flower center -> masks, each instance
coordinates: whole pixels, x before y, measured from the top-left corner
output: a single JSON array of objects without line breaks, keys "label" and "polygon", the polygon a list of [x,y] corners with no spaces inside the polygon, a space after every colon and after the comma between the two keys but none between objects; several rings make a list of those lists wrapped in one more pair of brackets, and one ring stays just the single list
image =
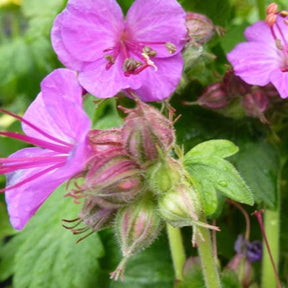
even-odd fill
[{"label": "flower center", "polygon": [[176,47],[173,43],[161,41],[158,42],[136,41],[127,36],[125,30],[118,42],[114,47],[108,48],[104,50],[104,57],[107,61],[106,70],[109,70],[115,63],[117,58],[120,58],[119,61],[122,61],[122,69],[125,76],[136,75],[138,74],[149,67],[153,67],[156,72],[158,69],[152,59],[157,56],[157,48],[153,49],[150,47],[159,47],[160,50],[163,46],[170,54],[174,54],[176,51]]}]

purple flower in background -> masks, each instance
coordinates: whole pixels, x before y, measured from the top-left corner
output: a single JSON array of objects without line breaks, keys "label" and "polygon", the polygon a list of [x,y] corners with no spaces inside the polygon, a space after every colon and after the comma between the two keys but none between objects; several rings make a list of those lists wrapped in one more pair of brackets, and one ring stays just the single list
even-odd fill
[{"label": "purple flower in background", "polygon": [[247,84],[263,86],[271,82],[278,91],[282,98],[288,98],[288,30],[287,19],[275,14],[275,22],[269,25],[262,21],[257,22],[245,30],[245,35],[247,42],[238,44],[231,52],[227,54],[227,57],[233,66],[236,75],[241,77]]},{"label": "purple flower in background", "polygon": [[28,221],[52,192],[61,184],[83,169],[90,154],[89,147],[87,143],[87,134],[90,128],[90,121],[82,107],[82,89],[77,81],[76,72],[65,69],[58,69],[53,72],[44,79],[41,84],[41,92],[27,110],[23,118],[7,111],[1,109],[1,111],[14,117],[22,121],[22,128],[26,135],[12,132],[0,132],[1,135],[17,139],[34,145],[39,147],[24,148],[6,158],[0,158],[0,174],[6,174],[7,180],[6,188],[1,191],[5,191],[5,195],[11,222],[16,229],[22,229]]},{"label": "purple flower in background", "polygon": [[250,262],[254,262],[258,261],[262,259],[262,243],[259,241],[255,241],[249,242],[251,241],[246,240],[242,234],[241,233],[238,237],[236,243],[235,241],[235,246],[234,248],[236,252],[240,255],[244,257],[246,256],[247,258]]},{"label": "purple flower in background", "polygon": [[185,24],[185,12],[176,0],[136,0],[129,10],[125,20],[120,7],[115,0],[69,0],[67,7],[56,19],[52,31],[52,44],[61,62],[69,68],[79,72],[79,82],[87,91],[100,98],[110,98],[122,90],[131,89],[145,101],[157,101],[168,97],[173,92],[180,80],[183,66],[181,51],[185,43],[185,37],[187,32]]}]

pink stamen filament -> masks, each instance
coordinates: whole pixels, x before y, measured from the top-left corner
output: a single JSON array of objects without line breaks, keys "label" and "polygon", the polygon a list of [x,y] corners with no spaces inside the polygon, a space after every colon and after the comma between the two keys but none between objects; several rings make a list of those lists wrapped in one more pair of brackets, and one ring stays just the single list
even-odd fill
[{"label": "pink stamen filament", "polygon": [[18,120],[19,120],[29,126],[33,129],[47,138],[53,141],[66,146],[71,147],[71,144],[54,137],[45,132],[39,128],[37,127],[33,124],[22,117],[18,115],[4,109],[0,108],[0,112],[4,113],[5,114],[9,115]]},{"label": "pink stamen filament", "polygon": [[29,177],[25,178],[25,180],[21,181],[14,185],[1,189],[0,188],[0,193],[13,189],[14,189],[32,181],[40,177],[57,168],[59,168],[63,166],[65,162],[63,163],[58,163],[55,165],[48,167],[48,168],[41,171]]},{"label": "pink stamen filament", "polygon": [[[25,161],[21,161],[21,158],[15,160],[14,163],[11,161],[2,161],[0,158],[0,164],[3,163],[12,163],[12,165],[9,164],[4,166],[0,167],[0,175],[3,174],[10,173],[20,169],[28,169],[36,167],[47,166],[47,164],[61,163],[63,164],[67,161],[67,156],[58,156],[54,157],[33,157],[25,159]],[[6,159],[9,160],[14,160],[14,159]]]},{"label": "pink stamen filament", "polygon": [[22,134],[15,132],[6,132],[0,131],[0,135],[1,135],[19,140],[36,146],[42,147],[47,149],[52,150],[56,152],[68,154],[72,148],[73,147],[71,144],[64,146],[62,146],[44,141],[39,139]]}]

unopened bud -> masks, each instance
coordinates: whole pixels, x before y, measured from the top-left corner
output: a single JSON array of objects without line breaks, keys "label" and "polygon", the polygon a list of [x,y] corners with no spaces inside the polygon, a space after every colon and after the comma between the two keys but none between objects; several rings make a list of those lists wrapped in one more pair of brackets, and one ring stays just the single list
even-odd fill
[{"label": "unopened bud", "polygon": [[183,170],[181,164],[177,161],[172,158],[166,158],[168,159],[163,159],[154,163],[146,170],[147,179],[152,191],[156,194],[161,194],[165,193],[176,186],[181,182],[183,175]]},{"label": "unopened bud", "polygon": [[114,155],[112,154],[110,158],[98,159],[93,163],[89,163],[90,167],[86,175],[84,183],[82,186],[86,193],[94,195],[112,203],[116,206],[124,205],[132,201],[142,192],[143,184],[143,178],[139,166],[127,156],[123,155],[123,152],[119,151]]},{"label": "unopened bud", "polygon": [[142,199],[141,200],[119,210],[117,214],[115,224],[116,232],[121,248],[124,259],[120,263],[115,272],[111,273],[111,278],[117,280],[121,276],[123,276],[125,265],[128,258],[132,255],[146,248],[151,245],[158,235],[161,230],[162,226],[162,222],[160,218],[157,213],[155,205],[151,200]]},{"label": "unopened bud", "polygon": [[95,155],[101,159],[102,159],[102,157],[106,155],[106,156],[110,154],[110,152],[115,150],[119,150],[120,147],[122,147],[121,130],[116,128],[112,129],[102,130],[97,130],[97,129],[89,131],[88,136],[89,145],[92,149]]},{"label": "unopened bud", "polygon": [[231,98],[227,93],[224,87],[223,83],[217,82],[212,84],[207,87],[202,95],[197,99],[197,103],[202,106],[207,108],[214,109],[220,109],[225,107],[231,102]]},{"label": "unopened bud", "polygon": [[195,224],[199,219],[200,207],[200,203],[197,195],[195,191],[191,185],[184,181],[183,183],[179,184],[174,189],[170,190],[161,197],[158,202],[159,206],[159,211],[162,218],[170,224],[175,227],[191,226]]},{"label": "unopened bud", "polygon": [[90,195],[86,197],[84,204],[80,213],[79,214],[79,218],[82,219],[83,223],[93,230],[94,231],[98,231],[102,229],[106,228],[112,225],[116,209],[109,208],[103,207],[101,205],[101,199],[91,195]]},{"label": "unopened bud", "polygon": [[202,14],[190,12],[186,12],[186,25],[188,32],[187,36],[188,46],[191,45],[197,45],[206,43],[209,39],[211,39],[214,34],[215,30],[215,27],[213,23],[209,18]]},{"label": "unopened bud", "polygon": [[166,153],[169,148],[173,145],[175,138],[173,124],[170,120],[164,117],[157,109],[142,102],[138,102],[136,108],[128,112],[129,114],[126,118],[123,126],[122,133],[123,144],[128,154],[133,156],[138,163],[144,163],[147,161],[159,158],[159,153]]},{"label": "unopened bud", "polygon": [[267,123],[267,121],[264,115],[264,113],[268,107],[269,103],[269,99],[260,89],[256,89],[253,91],[243,96],[242,100],[242,104],[244,108],[247,115],[254,117],[259,118],[262,122]]}]

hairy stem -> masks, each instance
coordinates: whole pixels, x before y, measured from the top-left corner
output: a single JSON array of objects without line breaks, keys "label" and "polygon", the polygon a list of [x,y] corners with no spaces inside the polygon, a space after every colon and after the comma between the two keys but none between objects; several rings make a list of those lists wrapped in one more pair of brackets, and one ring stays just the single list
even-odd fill
[{"label": "hairy stem", "polygon": [[[262,277],[261,281],[262,285],[262,288],[268,288],[281,287],[278,277],[275,273],[277,273],[279,260],[279,244],[280,222],[279,218],[280,216],[279,209],[275,210],[270,210],[266,209],[264,213],[264,230],[266,234],[267,241],[269,244],[271,253],[265,246],[263,250],[262,271]],[[274,263],[272,262],[269,253],[273,257]]]},{"label": "hairy stem", "polygon": [[[210,233],[209,229],[204,227],[197,227],[197,231],[194,230],[194,233],[197,233],[197,237],[198,251],[201,261],[202,268],[203,274],[205,281],[206,288],[220,288],[222,287],[218,270],[216,263],[216,259],[213,256],[213,252]],[[207,223],[206,219],[203,215],[199,220],[202,222]]]},{"label": "hairy stem", "polygon": [[176,279],[181,280],[183,280],[183,267],[186,259],[182,238],[181,231],[179,228],[175,228],[168,224],[167,225],[167,231],[169,242],[172,259],[174,268],[175,274]]}]

